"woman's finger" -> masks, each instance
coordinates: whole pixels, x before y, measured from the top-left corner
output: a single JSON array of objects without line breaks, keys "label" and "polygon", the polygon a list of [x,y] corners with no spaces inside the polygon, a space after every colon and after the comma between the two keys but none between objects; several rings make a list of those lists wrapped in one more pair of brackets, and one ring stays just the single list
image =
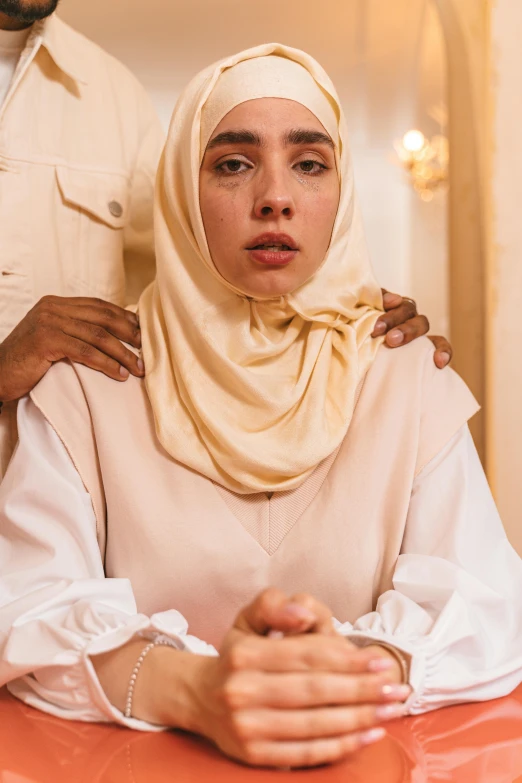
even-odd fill
[{"label": "woman's finger", "polygon": [[429,322],[425,316],[420,315],[413,318],[399,326],[395,327],[387,333],[385,340],[386,345],[391,348],[403,346],[424,335],[429,331]]},{"label": "woman's finger", "polygon": [[[414,319],[417,315],[417,308],[415,302],[409,299],[403,299],[400,305],[381,315],[376,323],[372,336],[377,337],[388,333],[393,329]],[[419,336],[426,332],[419,332]]]},{"label": "woman's finger", "polygon": [[299,634],[314,630],[318,620],[316,613],[310,608],[301,603],[292,600],[283,592],[275,588],[267,588],[256,599],[239,614],[235,621],[234,628],[250,634],[256,634],[262,636],[274,631],[285,634],[289,633]]},{"label": "woman's finger", "polygon": [[230,706],[235,709],[264,707],[286,710],[327,706],[343,706],[359,704],[386,704],[405,701],[412,691],[408,685],[396,685],[387,681],[385,677],[373,674],[334,674],[321,672],[303,673],[278,673],[250,672],[244,671],[235,675],[227,685],[226,698]]},{"label": "woman's finger", "polygon": [[314,615],[316,619],[314,624],[309,630],[315,633],[327,635],[332,635],[336,634],[333,624],[333,616],[331,611],[327,606],[310,594],[304,593],[298,593],[291,596],[289,607],[299,606],[309,611],[311,616]]},{"label": "woman's finger", "polygon": [[435,346],[435,353],[434,358],[436,366],[440,369],[442,369],[448,365],[451,361],[453,356],[453,350],[451,345],[447,339],[441,336],[429,336],[429,338]]},{"label": "woman's finger", "polygon": [[[233,645],[227,652],[228,667],[232,670],[239,671],[243,670],[273,672],[298,672],[319,671],[341,673],[367,672],[370,661],[375,660],[376,654],[369,648],[359,649],[340,636],[326,636],[315,634],[291,636],[280,639],[270,639],[252,635]],[[387,672],[380,676],[388,677]]]},{"label": "woman's finger", "polygon": [[375,743],[386,737],[386,732],[381,726],[367,731],[340,737],[329,738],[298,742],[275,742],[259,740],[248,744],[246,761],[253,765],[261,766],[302,768],[312,767],[335,762],[353,753],[363,746]]},{"label": "woman's finger", "polygon": [[390,704],[382,706],[363,705],[344,707],[330,707],[294,710],[260,709],[242,711],[236,717],[235,724],[242,737],[271,739],[279,741],[289,740],[310,739],[338,736],[367,729],[377,725],[378,723],[395,719],[404,714],[404,706],[400,704]]}]

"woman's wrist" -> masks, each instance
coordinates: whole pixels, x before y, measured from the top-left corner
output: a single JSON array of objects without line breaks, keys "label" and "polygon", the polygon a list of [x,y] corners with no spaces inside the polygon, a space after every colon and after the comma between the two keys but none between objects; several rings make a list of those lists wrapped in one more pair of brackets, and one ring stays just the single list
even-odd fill
[{"label": "woman's wrist", "polygon": [[[199,659],[204,657],[163,645],[158,645],[150,650],[139,667],[133,687],[131,717],[156,725],[166,725],[191,731],[196,722],[194,712],[194,691],[199,669]],[[149,642],[144,639],[134,639],[120,648],[91,658],[100,683],[108,699],[114,707],[124,713],[133,669]]]},{"label": "woman's wrist", "polygon": [[149,713],[151,717],[142,719],[158,724],[193,732],[199,732],[200,722],[199,718],[200,700],[197,696],[203,668],[208,657],[164,646],[159,646],[151,650],[149,664],[143,673],[144,677],[136,682],[135,691],[136,697],[141,698],[141,704],[138,708]]}]

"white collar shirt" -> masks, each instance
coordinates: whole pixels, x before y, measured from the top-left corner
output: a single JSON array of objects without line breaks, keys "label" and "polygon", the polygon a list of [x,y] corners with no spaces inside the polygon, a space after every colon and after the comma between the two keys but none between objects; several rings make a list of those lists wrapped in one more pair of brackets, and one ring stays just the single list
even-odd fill
[{"label": "white collar shirt", "polygon": [[27,29],[14,31],[0,29],[0,108],[8,92],[20,57],[30,32],[30,28]]}]

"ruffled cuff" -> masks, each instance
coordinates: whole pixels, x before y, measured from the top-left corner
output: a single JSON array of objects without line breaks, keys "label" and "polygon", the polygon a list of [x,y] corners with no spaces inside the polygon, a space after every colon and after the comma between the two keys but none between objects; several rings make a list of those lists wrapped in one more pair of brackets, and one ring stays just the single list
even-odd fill
[{"label": "ruffled cuff", "polygon": [[404,704],[405,712],[413,713],[425,687],[426,673],[426,662],[424,654],[408,640],[400,639],[391,634],[366,630],[362,631],[354,630],[351,623],[342,624],[334,619],[335,628],[338,633],[352,642],[357,646],[365,646],[382,643],[398,650],[409,661],[409,678],[408,683],[412,689],[412,692]]},{"label": "ruffled cuff", "polygon": [[142,731],[159,731],[169,728],[134,719],[126,719],[122,713],[111,704],[101,686],[90,656],[116,650],[137,637],[146,640],[159,639],[177,649],[201,655],[218,655],[212,646],[188,633],[188,623],[178,611],[172,610],[148,617],[140,614],[129,617],[111,618],[119,624],[111,628],[99,629],[99,633],[93,638],[85,640],[81,646],[63,651],[55,658],[54,662],[30,675],[21,676],[8,683],[8,689],[12,695],[29,705],[64,719],[91,722],[111,722]]},{"label": "ruffled cuff", "polygon": [[215,648],[202,640],[189,634],[187,621],[178,611],[172,610],[155,614],[149,619],[142,615],[139,625],[132,623],[96,639],[88,645],[84,651],[82,660],[90,696],[105,721],[110,721],[133,729],[145,731],[161,731],[170,727],[153,724],[133,718],[127,718],[111,704],[101,686],[90,657],[117,649],[136,638],[142,638],[148,641],[160,641],[176,649],[202,655],[217,655]]}]

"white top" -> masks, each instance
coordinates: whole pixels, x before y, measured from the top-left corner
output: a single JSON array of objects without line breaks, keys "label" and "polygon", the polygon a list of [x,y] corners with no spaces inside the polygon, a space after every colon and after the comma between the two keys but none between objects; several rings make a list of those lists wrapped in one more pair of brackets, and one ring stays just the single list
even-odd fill
[{"label": "white top", "polygon": [[[105,578],[90,498],[60,439],[29,398],[21,400],[18,412],[19,444],[0,489],[0,685],[10,681],[9,690],[20,699],[51,714],[77,720],[115,721],[139,729],[158,728],[134,719],[127,720],[107,701],[88,656],[120,647],[136,635],[166,635],[176,647],[204,654],[217,654],[208,644],[189,635],[186,620],[174,609],[149,617],[138,613],[129,579]],[[467,426],[462,429],[415,480],[402,550],[394,575],[394,588],[381,596],[375,610],[353,624],[339,625],[339,631],[348,636],[355,633],[390,642],[412,655],[410,712],[417,713],[458,702],[491,699],[510,693],[522,680],[522,562],[508,543]]]},{"label": "white top", "polygon": [[31,29],[30,27],[23,30],[17,31],[4,30],[0,29],[0,107],[2,106],[11,84],[21,54],[24,48]]}]

